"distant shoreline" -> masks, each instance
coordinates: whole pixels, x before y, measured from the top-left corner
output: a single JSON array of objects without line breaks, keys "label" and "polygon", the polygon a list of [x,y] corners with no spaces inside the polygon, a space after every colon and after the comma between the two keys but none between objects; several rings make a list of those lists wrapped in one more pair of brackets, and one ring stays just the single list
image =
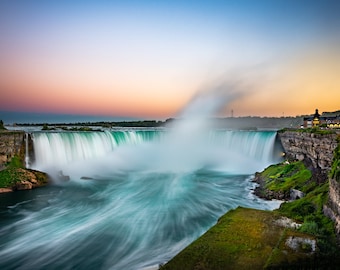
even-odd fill
[{"label": "distant shoreline", "polygon": [[[216,128],[240,129],[249,130],[267,129],[276,130],[286,128],[300,128],[303,123],[303,117],[254,117],[248,116],[250,117],[238,117],[216,118],[210,118],[206,121],[209,127]],[[102,128],[125,127],[129,128],[136,127],[146,128],[163,127],[169,127],[174,122],[181,121],[182,119],[169,118],[165,120],[144,120],[122,121],[81,121],[52,123],[47,121],[46,122],[24,123],[14,123],[6,126],[13,127],[26,127],[30,126],[34,127],[38,126],[59,127],[71,127],[69,126],[78,127],[104,127]]]}]

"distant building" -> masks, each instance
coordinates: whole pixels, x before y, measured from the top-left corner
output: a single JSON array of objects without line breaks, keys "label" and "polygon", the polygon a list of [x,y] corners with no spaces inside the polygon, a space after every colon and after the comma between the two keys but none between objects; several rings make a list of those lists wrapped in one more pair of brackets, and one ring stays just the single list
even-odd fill
[{"label": "distant building", "polygon": [[308,116],[309,117],[304,117],[303,122],[303,127],[306,128],[317,127],[322,126],[320,127],[335,128],[340,128],[340,115],[332,116],[320,116],[318,109],[316,109],[314,115]]}]

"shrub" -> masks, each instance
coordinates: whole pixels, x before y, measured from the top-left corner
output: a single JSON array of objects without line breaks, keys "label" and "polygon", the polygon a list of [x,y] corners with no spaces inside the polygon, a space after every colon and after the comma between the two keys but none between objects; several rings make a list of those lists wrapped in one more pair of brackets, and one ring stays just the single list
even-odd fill
[{"label": "shrub", "polygon": [[2,120],[0,120],[0,130],[6,130],[6,127],[5,129],[4,124]]}]

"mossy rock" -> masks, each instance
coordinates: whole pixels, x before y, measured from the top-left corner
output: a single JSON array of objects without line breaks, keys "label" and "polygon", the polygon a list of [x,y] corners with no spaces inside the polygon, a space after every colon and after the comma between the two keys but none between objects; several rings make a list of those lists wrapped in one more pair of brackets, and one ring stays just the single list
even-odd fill
[{"label": "mossy rock", "polygon": [[260,186],[256,188],[255,193],[257,196],[267,199],[290,200],[290,193],[292,189],[299,190],[304,193],[308,193],[315,188],[316,184],[315,182],[311,180],[312,176],[311,171],[306,168],[302,161],[290,162],[292,163],[285,162],[278,164],[270,166],[260,173],[256,173],[254,181],[260,184]]},{"label": "mossy rock", "polygon": [[48,183],[48,176],[46,173],[35,170],[23,168],[22,158],[16,154],[6,166],[6,168],[0,171],[0,188],[2,192],[7,192],[10,190],[21,190],[30,189],[43,186]]},{"label": "mossy rock", "polygon": [[39,171],[14,167],[10,167],[0,171],[0,188],[10,188],[13,190],[17,190],[30,189],[43,186],[48,183],[48,178],[47,174]]}]

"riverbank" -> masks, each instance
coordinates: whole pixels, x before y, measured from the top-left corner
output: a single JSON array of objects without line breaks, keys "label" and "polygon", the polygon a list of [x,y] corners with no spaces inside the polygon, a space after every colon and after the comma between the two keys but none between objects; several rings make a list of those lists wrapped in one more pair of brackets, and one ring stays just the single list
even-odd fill
[{"label": "riverbank", "polygon": [[45,186],[48,182],[48,178],[47,174],[42,172],[25,168],[25,162],[26,148],[29,144],[25,142],[25,133],[21,131],[13,131],[1,130],[0,133],[0,193],[16,191],[17,190],[28,190],[39,187]]},{"label": "riverbank", "polygon": [[165,265],[159,268],[163,270],[176,269],[264,269],[282,268],[282,266],[289,267],[315,268],[319,263],[315,260],[318,256],[317,250],[316,237],[299,232],[296,228],[301,226],[292,220],[282,216],[276,212],[251,209],[239,207],[230,211],[219,219],[216,225],[209,230],[202,236],[182,251]]},{"label": "riverbank", "polygon": [[48,183],[48,178],[47,174],[39,171],[10,166],[0,171],[0,193],[10,192],[20,190],[28,190],[44,186]]},{"label": "riverbank", "polygon": [[[270,166],[260,173],[256,174],[255,181],[261,185],[254,192],[264,199],[278,199],[287,200],[275,211],[265,211],[240,207],[225,214],[218,220],[217,224],[168,262],[160,269],[277,269],[287,268],[320,269],[327,269],[340,261],[340,252],[332,220],[325,216],[323,210],[328,201],[329,183],[318,184],[312,180],[311,173],[300,160],[295,162],[285,162]],[[293,198],[291,194],[300,194]]]}]

